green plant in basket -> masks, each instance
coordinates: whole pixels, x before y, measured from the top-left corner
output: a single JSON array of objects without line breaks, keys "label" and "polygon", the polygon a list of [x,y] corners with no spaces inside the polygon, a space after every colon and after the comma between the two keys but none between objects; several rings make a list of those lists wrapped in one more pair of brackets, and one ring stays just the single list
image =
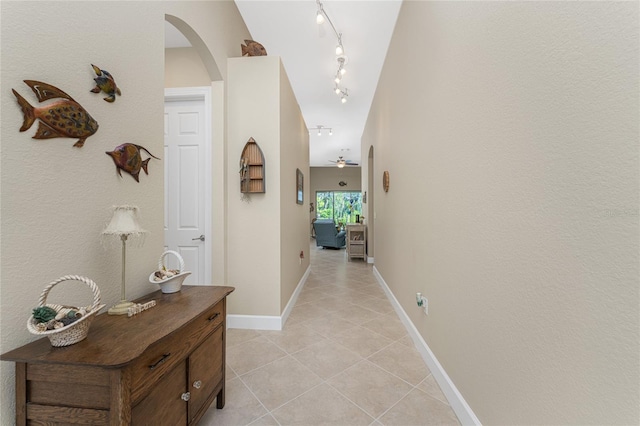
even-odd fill
[{"label": "green plant in basket", "polygon": [[54,309],[47,306],[42,306],[33,309],[33,317],[37,323],[45,323],[52,320],[56,317],[57,313]]}]

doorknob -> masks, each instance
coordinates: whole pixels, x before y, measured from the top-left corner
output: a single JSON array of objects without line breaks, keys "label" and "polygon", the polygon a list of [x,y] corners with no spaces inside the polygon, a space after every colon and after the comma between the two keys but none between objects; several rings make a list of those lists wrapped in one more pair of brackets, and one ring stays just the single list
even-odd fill
[{"label": "doorknob", "polygon": [[205,237],[204,235],[200,235],[199,237],[191,239],[194,241],[196,240],[205,241]]}]

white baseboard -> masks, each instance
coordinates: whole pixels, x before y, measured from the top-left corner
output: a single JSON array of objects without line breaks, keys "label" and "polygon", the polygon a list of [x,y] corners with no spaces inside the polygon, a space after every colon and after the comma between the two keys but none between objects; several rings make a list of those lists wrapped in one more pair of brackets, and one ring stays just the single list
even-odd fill
[{"label": "white baseboard", "polygon": [[296,303],[300,293],[304,287],[308,278],[310,274],[310,267],[309,265],[299,282],[290,299],[282,313],[282,321],[281,323],[283,327],[287,320],[292,310]]},{"label": "white baseboard", "polygon": [[227,314],[227,328],[240,329],[267,330],[282,330],[282,320],[280,316],[243,315],[233,314]]},{"label": "white baseboard", "polygon": [[427,365],[461,423],[464,425],[481,425],[480,421],[473,412],[471,408],[466,402],[431,350],[391,291],[376,267],[374,266],[373,271],[376,278],[383,289],[408,332],[425,363]]},{"label": "white baseboard", "polygon": [[306,282],[310,273],[310,267],[308,267],[305,273],[299,282],[281,316],[244,315],[232,314],[227,314],[227,328],[242,329],[265,330],[282,330],[282,329],[296,302],[298,297]]},{"label": "white baseboard", "polygon": [[374,257],[371,257],[367,256],[367,263],[372,264],[374,263]]}]

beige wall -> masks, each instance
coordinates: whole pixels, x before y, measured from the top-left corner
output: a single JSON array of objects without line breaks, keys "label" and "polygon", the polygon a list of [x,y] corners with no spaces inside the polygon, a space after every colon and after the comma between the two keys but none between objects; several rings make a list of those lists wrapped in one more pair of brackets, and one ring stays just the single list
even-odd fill
[{"label": "beige wall", "polygon": [[[638,3],[600,2],[408,2],[404,1],[363,137],[363,159],[375,147],[373,187],[375,194],[375,265],[471,408],[484,424],[639,424],[638,194]],[[428,317],[414,304],[417,290],[429,299]],[[384,170],[390,171],[391,183],[388,194],[381,191],[381,177]]]},{"label": "beige wall", "polygon": [[[143,248],[132,246],[127,250],[127,296],[133,298],[157,289],[147,281],[163,249],[163,162],[151,159],[148,176],[142,171],[139,184],[129,175],[118,176],[113,162],[105,153],[125,141],[142,145],[159,157],[162,153],[163,21],[163,12],[140,2],[122,3],[116,8],[109,2],[2,2],[1,79],[3,89],[2,104],[1,209],[2,213],[1,234],[1,353],[36,339],[27,332],[25,324],[43,289],[51,281],[67,274],[79,274],[93,279],[100,288],[103,303],[110,307],[120,298],[121,252],[119,247],[103,249],[100,242],[100,234],[111,215],[111,206],[121,204],[136,204],[141,210],[141,225],[149,231]],[[74,140],[63,138],[44,140],[32,139],[38,125],[21,134],[18,130],[24,118],[9,88],[17,89],[33,106],[39,105],[32,91],[23,83],[23,79],[41,80],[54,85],[68,93],[99,122],[99,130],[80,148],[73,147]],[[113,104],[103,101],[104,94],[89,93],[94,85],[91,63],[104,68],[113,74],[123,94]],[[91,292],[83,283],[65,282],[54,288],[49,297],[50,302],[86,304],[91,301]],[[3,424],[12,424],[14,412],[13,363],[2,361],[2,399],[0,403]],[[132,43],[137,38],[145,43]]]},{"label": "beige wall", "polygon": [[[296,99],[283,66],[280,62],[280,144],[281,148],[280,179],[280,201],[281,277],[280,308],[281,312],[285,308],[300,280],[309,266],[309,240],[307,232],[307,220],[309,193],[309,134]],[[304,193],[302,206],[296,203],[296,169],[300,169],[303,174]],[[299,258],[302,251],[304,258]]]},{"label": "beige wall", "polygon": [[[336,191],[340,190],[347,191],[361,191],[361,167],[346,167],[341,169],[337,167],[311,167],[311,201],[315,201],[315,191]],[[340,181],[344,181],[348,184],[344,186],[338,185]]]},{"label": "beige wall", "polygon": [[[161,1],[167,15],[167,20],[185,34],[198,53],[209,73],[211,81],[222,80],[227,81],[227,69],[224,60],[230,57],[241,57],[241,45],[244,40],[251,37],[243,20],[233,0],[193,1],[181,1]],[[183,24],[187,24],[187,28],[183,28]]]},{"label": "beige wall", "polygon": [[186,48],[173,48],[165,49],[165,88],[188,87],[209,86],[211,83],[211,79],[206,69],[198,52],[195,48],[190,47]]},{"label": "beige wall", "polygon": [[[228,283],[236,287],[235,298],[230,299],[229,310],[233,314],[279,316],[282,312],[286,294],[292,292],[291,286],[302,278],[308,264],[308,256],[303,265],[299,265],[299,251],[309,246],[302,243],[302,235],[306,236],[306,228],[301,221],[305,217],[303,208],[294,203],[295,169],[308,170],[308,135],[304,135],[300,112],[278,57],[260,57],[232,58],[227,62],[228,82],[228,189]],[[265,177],[266,193],[241,195],[237,165],[246,142],[253,136],[265,156]],[[286,229],[282,229],[283,221],[288,224]]]},{"label": "beige wall", "polygon": [[[89,138],[82,149],[73,148],[71,139],[33,140],[37,125],[21,134],[22,114],[10,92],[2,98],[0,171],[1,175],[0,308],[1,331],[0,352],[4,352],[35,339],[26,330],[25,323],[46,283],[66,274],[80,274],[94,279],[100,288],[103,302],[110,306],[119,299],[121,261],[119,248],[104,250],[100,244],[100,233],[109,219],[111,205],[128,203],[140,206],[143,225],[149,232],[143,248],[131,247],[127,252],[127,296],[133,298],[157,289],[146,280],[163,248],[163,165],[161,160],[151,160],[148,175],[141,174],[139,184],[126,174],[119,178],[111,159],[103,153],[124,142],[133,142],[143,145],[159,157],[162,152],[164,29],[165,13],[199,32],[200,54],[208,52],[207,63],[212,88],[214,181],[212,198],[222,213],[214,217],[214,231],[224,239],[226,149],[224,143],[224,87],[220,77],[226,75],[226,68],[218,72],[216,63],[226,64],[227,56],[240,56],[240,44],[249,34],[233,1],[197,2],[120,2],[115,9],[112,2],[1,2],[1,47],[3,63],[0,74],[3,89],[15,88],[35,106],[37,101],[22,79],[44,80],[63,89],[83,105],[100,124],[98,132]],[[123,93],[113,104],[102,101],[103,96],[88,92],[93,86],[91,62],[113,73]],[[14,409],[13,363],[3,361],[0,365],[2,393],[0,404],[0,424],[13,424]],[[57,285],[50,297],[66,303],[87,303],[92,294],[80,282]],[[214,264],[214,283],[226,283],[225,278],[216,275],[225,267]],[[224,252],[217,245],[214,249],[221,259]]]}]

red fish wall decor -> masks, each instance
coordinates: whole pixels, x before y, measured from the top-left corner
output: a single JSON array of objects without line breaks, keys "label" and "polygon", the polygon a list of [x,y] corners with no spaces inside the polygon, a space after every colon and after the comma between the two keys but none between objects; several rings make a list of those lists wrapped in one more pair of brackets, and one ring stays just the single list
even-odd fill
[{"label": "red fish wall decor", "polygon": [[40,107],[33,107],[15,89],[11,89],[24,114],[23,124],[19,131],[23,132],[29,129],[37,119],[40,124],[33,139],[46,139],[62,137],[71,138],[79,138],[74,147],[82,147],[86,139],[97,131],[99,126],[96,120],[92,118],[90,114],[68,94],[54,86],[42,82],[31,80],[23,80],[37,96],[39,102],[54,99],[59,100]]},{"label": "red fish wall decor", "polygon": [[147,154],[156,159],[160,159],[152,154],[145,148],[142,146],[130,143],[126,143],[118,146],[112,152],[106,152],[107,155],[111,156],[116,166],[119,175],[122,176],[121,171],[122,170],[132,175],[135,180],[139,183],[139,175],[141,168],[148,176],[148,165],[150,158],[143,160],[142,159],[141,151],[144,150]]},{"label": "red fish wall decor", "polygon": [[94,71],[97,76],[94,80],[97,86],[90,91],[93,93],[100,93],[101,91],[108,95],[107,97],[103,98],[106,101],[112,103],[116,100],[116,94],[121,96],[121,90],[117,86],[113,77],[108,71],[100,69],[100,68],[92,64],[91,65]]}]

